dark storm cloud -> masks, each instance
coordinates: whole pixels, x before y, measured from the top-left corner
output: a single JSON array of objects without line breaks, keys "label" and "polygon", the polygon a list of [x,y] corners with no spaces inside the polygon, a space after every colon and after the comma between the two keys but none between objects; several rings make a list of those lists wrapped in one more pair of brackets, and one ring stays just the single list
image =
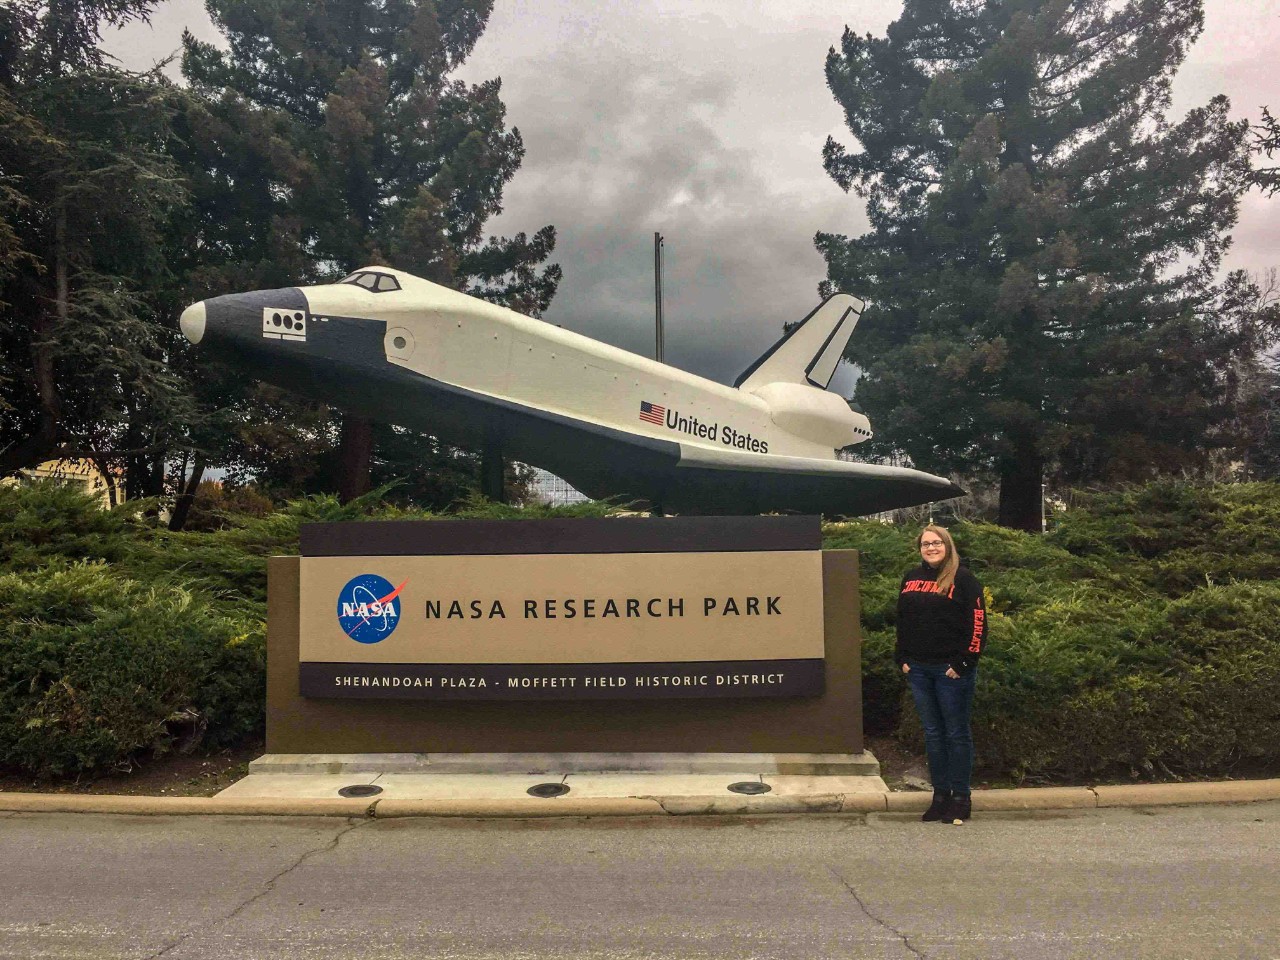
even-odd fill
[{"label": "dark storm cloud", "polygon": [[[637,49],[614,47],[604,55],[569,57],[554,55],[503,65],[503,96],[528,148],[525,163],[507,190],[507,214],[494,225],[497,230],[534,229],[545,222],[557,225],[559,242],[555,257],[565,268],[565,281],[546,319],[650,356],[653,348],[653,232],[666,236],[666,360],[715,379],[730,380],[781,335],[783,323],[804,316],[817,302],[816,286],[825,268],[812,243],[814,231],[842,225],[823,212],[842,207],[846,229],[862,229],[861,205],[845,197],[820,171],[819,140],[792,148],[788,159],[811,183],[798,189],[793,171],[770,171],[746,146],[729,142],[732,130],[755,111],[741,102],[742,88],[727,75],[704,73],[705,61],[668,48],[660,61]],[[807,66],[822,97],[820,60]]]},{"label": "dark storm cloud", "polygon": [[[782,324],[809,312],[826,269],[811,241],[817,229],[856,235],[867,225],[861,202],[840,192],[821,169],[820,150],[828,133],[848,143],[840,111],[825,87],[822,61],[845,27],[881,35],[902,8],[898,0],[741,0],[733,4],[700,0],[497,0],[490,24],[461,76],[472,82],[501,75],[509,122],[520,128],[528,150],[522,167],[506,190],[506,214],[491,223],[495,233],[532,231],[549,222],[559,230],[556,258],[566,275],[547,319],[630,350],[651,355],[653,339],[652,233],[657,229],[667,237],[667,360],[719,380],[730,380],[780,335]],[[1206,0],[1206,28],[1174,83],[1175,117],[1221,92],[1231,96],[1235,115],[1256,120],[1264,103],[1280,110],[1280,82],[1276,70],[1280,0]],[[152,28],[135,24],[110,43],[128,66],[142,67],[174,50],[183,25],[204,39],[217,39],[199,0],[171,0],[156,7]],[[1251,194],[1245,199],[1227,266],[1260,271],[1280,264],[1280,202]],[[835,385],[848,390],[851,375],[844,370]]]}]

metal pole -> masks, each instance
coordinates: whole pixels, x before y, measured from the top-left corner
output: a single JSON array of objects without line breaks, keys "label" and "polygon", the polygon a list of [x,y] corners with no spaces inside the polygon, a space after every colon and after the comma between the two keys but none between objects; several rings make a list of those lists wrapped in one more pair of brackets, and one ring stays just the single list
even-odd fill
[{"label": "metal pole", "polygon": [[654,233],[655,292],[655,357],[657,361],[664,362],[663,298],[662,279],[663,266],[662,261],[663,239],[660,233]]}]

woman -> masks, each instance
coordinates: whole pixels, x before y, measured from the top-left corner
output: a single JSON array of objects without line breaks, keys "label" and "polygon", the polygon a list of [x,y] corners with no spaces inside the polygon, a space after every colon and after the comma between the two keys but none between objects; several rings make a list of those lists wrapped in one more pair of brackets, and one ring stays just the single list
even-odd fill
[{"label": "woman", "polygon": [[952,538],[946,529],[930,523],[916,539],[923,563],[904,575],[898,596],[896,660],[907,676],[924,732],[934,800],[921,819],[958,825],[967,821],[971,815],[970,782],[973,760],[970,715],[978,661],[985,645],[986,623],[982,585],[961,565]]}]

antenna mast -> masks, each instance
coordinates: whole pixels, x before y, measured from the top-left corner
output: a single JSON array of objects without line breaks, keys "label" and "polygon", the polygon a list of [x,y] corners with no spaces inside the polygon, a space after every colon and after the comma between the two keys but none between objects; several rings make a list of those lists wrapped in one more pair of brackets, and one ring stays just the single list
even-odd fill
[{"label": "antenna mast", "polygon": [[664,328],[663,305],[663,249],[664,239],[660,233],[655,232],[654,237],[655,300],[655,359],[659,362],[664,362]]}]

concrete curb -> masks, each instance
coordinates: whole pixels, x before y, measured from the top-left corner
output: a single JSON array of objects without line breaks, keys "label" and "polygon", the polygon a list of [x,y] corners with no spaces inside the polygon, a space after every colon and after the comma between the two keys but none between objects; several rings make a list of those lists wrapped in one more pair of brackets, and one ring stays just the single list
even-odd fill
[{"label": "concrete curb", "polygon": [[290,816],[365,817],[372,816],[372,803],[365,799],[281,799],[269,798],[225,799],[194,797],[175,797],[9,793],[0,792],[0,811],[15,812],[125,814],[153,816],[212,815],[252,816]]},{"label": "concrete curb", "polygon": [[[1098,806],[1097,797],[1093,789],[1085,787],[1045,787],[996,790],[978,790],[973,792],[973,809],[979,811],[1005,811],[1016,810],[1092,808]],[[889,812],[922,812],[929,806],[933,793],[925,791],[908,793],[890,793],[886,797]],[[1188,802],[1169,800],[1166,803]]]},{"label": "concrete curb", "polygon": [[[666,814],[676,816],[784,814],[811,813],[841,813],[844,794],[820,794],[797,796],[759,795],[755,796],[729,795],[668,797],[654,798]],[[878,800],[883,804],[882,795],[871,794]]]},{"label": "concrete curb", "polygon": [[1276,779],[1210,782],[1178,784],[1144,784],[1095,787],[1099,807],[1248,802],[1280,799],[1280,778]]},{"label": "concrete curb", "polygon": [[[236,816],[312,816],[379,819],[416,817],[509,818],[675,816],[861,813],[886,812],[913,813],[925,810],[930,800],[929,792],[738,796],[595,798],[440,799],[436,800],[319,798],[313,799],[161,797],[0,792],[0,812],[83,813],[158,816],[209,815]],[[1014,811],[1240,803],[1280,800],[1279,778],[1263,780],[1083,787],[1050,787],[974,791],[974,811]]]},{"label": "concrete curb", "polygon": [[511,818],[660,816],[665,814],[660,803],[650,798],[569,798],[539,799],[531,797],[496,800],[472,799],[439,799],[435,800],[387,799],[376,802],[372,814],[375,819],[415,817]]}]

